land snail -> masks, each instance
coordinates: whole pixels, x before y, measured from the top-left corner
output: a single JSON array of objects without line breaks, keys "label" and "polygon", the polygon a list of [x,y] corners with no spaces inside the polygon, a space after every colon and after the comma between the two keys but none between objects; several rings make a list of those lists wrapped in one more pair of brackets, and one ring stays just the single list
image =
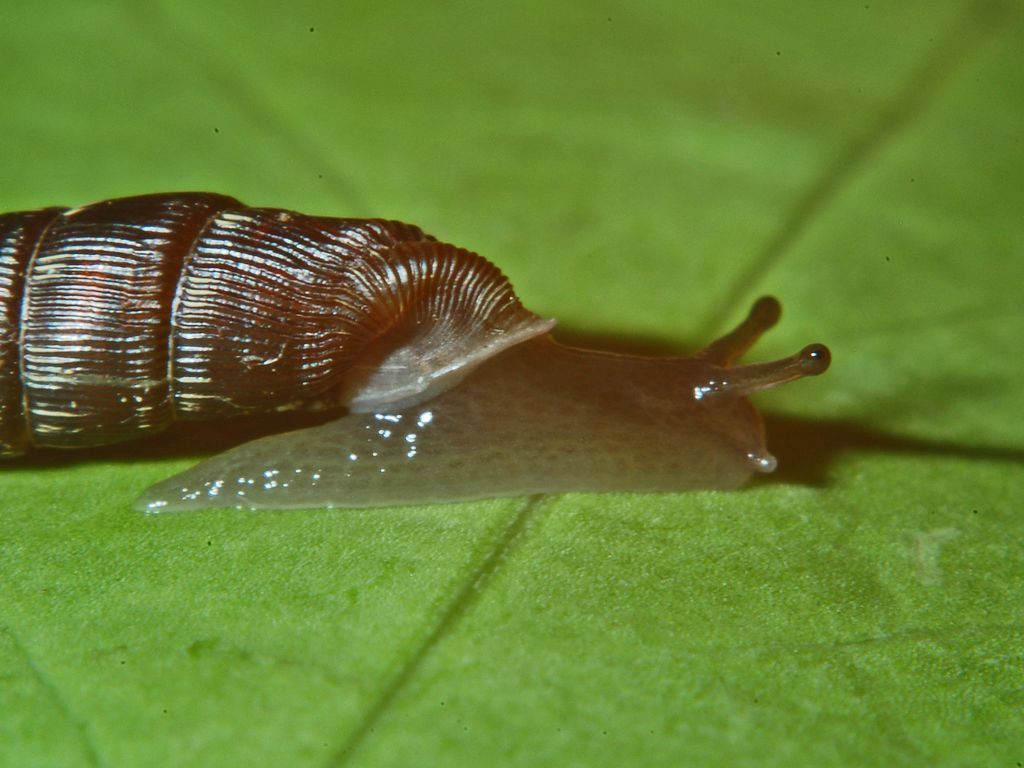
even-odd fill
[{"label": "land snail", "polygon": [[747,395],[828,369],[830,352],[819,343],[778,361],[735,366],[736,361],[780,316],[778,301],[762,297],[736,329],[686,359],[639,357],[562,346],[548,334],[555,322],[525,310],[502,273],[486,259],[395,221],[312,217],[284,210],[247,207],[232,198],[208,193],[173,193],[114,199],[72,209],[52,208],[0,216],[0,457],[15,457],[35,448],[82,448],[138,438],[180,420],[209,419],[303,409],[337,409],[341,416],[320,425],[260,438],[218,454],[144,492],[135,506],[150,512],[216,507],[273,508],[392,505],[564,491],[657,491],[737,487],[756,472],[771,472],[777,463],[765,448],[763,424]]}]

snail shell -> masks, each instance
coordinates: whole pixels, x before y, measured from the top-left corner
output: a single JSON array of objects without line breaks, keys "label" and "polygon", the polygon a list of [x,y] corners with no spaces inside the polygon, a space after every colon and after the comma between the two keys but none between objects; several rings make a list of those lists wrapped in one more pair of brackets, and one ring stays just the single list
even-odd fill
[{"label": "snail shell", "polygon": [[416,227],[393,221],[312,217],[283,210],[246,207],[232,198],[204,192],[118,198],[74,209],[52,208],[0,216],[0,456],[18,456],[33,447],[76,448],[126,440],[163,429],[175,420],[204,419],[298,409],[346,408],[345,416],[319,427],[264,438],[226,452],[150,489],[137,504],[149,511],[232,505],[255,507],[363,506],[564,490],[664,490],[695,487],[734,487],[755,471],[772,471],[775,460],[765,451],[761,421],[745,394],[827,369],[829,352],[818,344],[777,362],[737,367],[732,364],[780,315],[776,300],[761,299],[741,326],[691,358],[645,358],[574,349],[555,343],[547,333],[554,324],[522,308],[505,276],[481,256],[432,239]]},{"label": "snail shell", "polygon": [[31,447],[74,448],[116,442],[165,428],[174,420],[216,418],[290,409],[347,406],[359,411],[428,394],[434,382],[528,336],[545,332],[551,325],[523,309],[500,271],[481,257],[427,237],[418,228],[391,221],[318,218],[272,209],[247,208],[229,197],[195,193],[121,198],[70,210],[57,208],[0,216],[0,454],[16,455]]}]

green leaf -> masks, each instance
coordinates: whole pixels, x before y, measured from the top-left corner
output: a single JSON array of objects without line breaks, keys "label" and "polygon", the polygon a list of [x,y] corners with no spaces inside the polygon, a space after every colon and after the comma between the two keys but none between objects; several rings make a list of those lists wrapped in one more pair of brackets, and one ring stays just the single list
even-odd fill
[{"label": "green leaf", "polygon": [[780,472],[742,491],[661,495],[570,495],[397,509],[257,514],[228,511],[145,519],[129,503],[147,484],[189,465],[193,450],[156,457],[149,448],[11,465],[0,476],[0,766],[340,765],[1020,765],[1024,760],[1024,367],[1021,362],[1024,208],[1024,16],[1018,3],[948,1],[637,3],[249,3],[7,3],[1,13],[0,208],[14,210],[150,191],[211,188],[253,203],[335,215],[382,215],[407,220],[492,258],[511,276],[526,304],[574,334],[696,347],[739,317],[757,294],[778,294],[787,316],[756,353],[767,360],[819,339],[834,349],[830,373],[761,398]]}]

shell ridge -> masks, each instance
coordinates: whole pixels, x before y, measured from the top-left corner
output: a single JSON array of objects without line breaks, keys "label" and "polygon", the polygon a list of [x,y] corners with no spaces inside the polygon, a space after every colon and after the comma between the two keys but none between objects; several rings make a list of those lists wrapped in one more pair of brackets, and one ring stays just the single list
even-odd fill
[{"label": "shell ridge", "polygon": [[[0,223],[6,219],[12,225],[9,239],[1,230],[0,251],[0,298],[6,306],[0,321],[8,327],[1,330],[10,334],[6,340],[0,336],[0,376],[10,388],[7,392],[0,392],[0,455],[21,455],[31,440],[28,396],[23,386],[25,346],[23,328],[28,306],[29,270],[38,255],[43,238],[66,208],[48,208],[19,214],[10,214],[0,217]],[[31,227],[34,217],[48,217],[37,233],[31,233]],[[18,251],[25,251],[23,239],[27,236],[32,238],[27,256]],[[13,293],[17,295],[17,308],[7,304]],[[13,369],[6,374],[2,371],[5,361]],[[9,277],[3,273],[9,270]]]},{"label": "shell ridge", "polygon": [[210,211],[178,263],[178,268],[173,276],[173,285],[172,294],[167,321],[169,330],[167,336],[167,363],[166,380],[168,384],[168,394],[172,414],[177,415],[176,399],[174,391],[176,351],[176,340],[177,316],[179,309],[184,279],[197,247],[204,238],[213,223],[227,208],[218,209]]}]

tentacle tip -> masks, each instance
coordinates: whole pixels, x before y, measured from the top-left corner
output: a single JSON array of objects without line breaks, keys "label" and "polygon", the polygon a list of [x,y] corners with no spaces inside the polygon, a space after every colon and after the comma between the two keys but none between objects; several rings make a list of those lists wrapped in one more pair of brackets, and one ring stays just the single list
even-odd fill
[{"label": "tentacle tip", "polygon": [[799,363],[804,375],[813,376],[819,375],[828,370],[831,362],[831,354],[829,348],[822,344],[813,344],[803,348],[799,354]]},{"label": "tentacle tip", "polygon": [[765,451],[759,453],[755,452],[751,452],[747,454],[748,461],[755,471],[767,474],[775,471],[777,467],[777,459],[771,454]]},{"label": "tentacle tip", "polygon": [[782,309],[780,302],[774,296],[763,296],[756,300],[750,311],[750,317],[755,320],[759,327],[767,329],[776,325],[780,321]]}]

